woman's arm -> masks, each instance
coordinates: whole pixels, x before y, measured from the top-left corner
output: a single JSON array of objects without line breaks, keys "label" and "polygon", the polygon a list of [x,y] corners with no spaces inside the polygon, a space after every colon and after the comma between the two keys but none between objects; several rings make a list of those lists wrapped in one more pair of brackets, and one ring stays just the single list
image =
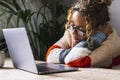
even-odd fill
[{"label": "woman's arm", "polygon": [[60,37],[60,40],[59,40],[53,45],[48,49],[46,56],[46,61],[49,63],[63,63],[63,60],[67,54],[70,50],[68,49],[70,48],[68,42],[66,38],[68,37],[66,37],[67,33],[66,31],[61,39]]},{"label": "woman's arm", "polygon": [[97,67],[111,67],[116,65],[120,65],[120,61],[116,61],[119,60],[120,60],[120,45],[119,41],[120,43],[120,38],[117,34],[115,30],[114,30],[112,34],[111,33],[105,41],[104,41],[100,47],[91,52],[91,54],[83,58],[79,58],[74,60],[67,63],[65,63],[69,66],[82,67],[90,67],[88,66]]},{"label": "woman's arm", "polygon": [[91,38],[89,41],[84,40],[79,42],[76,46],[73,47],[69,53],[65,58],[65,63],[70,66],[83,67],[87,66],[85,67],[87,67],[89,62],[90,65],[90,61],[91,61],[89,57],[89,56],[91,52],[92,51],[99,47],[101,44],[106,38],[105,34],[102,32],[96,32]]}]

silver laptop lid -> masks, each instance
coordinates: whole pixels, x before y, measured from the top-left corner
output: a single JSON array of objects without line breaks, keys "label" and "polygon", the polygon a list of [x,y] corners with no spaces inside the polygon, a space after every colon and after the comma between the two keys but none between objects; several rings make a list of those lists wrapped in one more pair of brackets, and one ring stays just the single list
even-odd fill
[{"label": "silver laptop lid", "polygon": [[33,55],[31,49],[27,34],[25,28],[10,28],[6,29],[3,29],[3,33],[7,44],[8,50],[13,62],[14,66],[14,67],[27,71],[35,73],[38,73],[35,63]]}]

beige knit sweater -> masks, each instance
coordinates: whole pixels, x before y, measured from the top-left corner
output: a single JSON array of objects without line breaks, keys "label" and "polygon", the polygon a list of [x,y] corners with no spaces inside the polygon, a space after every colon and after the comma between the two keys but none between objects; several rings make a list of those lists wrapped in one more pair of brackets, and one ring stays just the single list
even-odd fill
[{"label": "beige knit sweater", "polygon": [[[113,29],[113,31],[102,44],[101,46],[93,51],[92,52],[89,56],[91,59],[91,66],[94,67],[109,67],[112,63],[112,59],[120,55],[120,38],[117,33],[116,30]],[[64,35],[60,40],[55,43],[55,45],[59,45],[61,48],[66,49],[70,48],[69,44],[70,45],[71,44],[69,32],[67,30],[64,34]]]}]

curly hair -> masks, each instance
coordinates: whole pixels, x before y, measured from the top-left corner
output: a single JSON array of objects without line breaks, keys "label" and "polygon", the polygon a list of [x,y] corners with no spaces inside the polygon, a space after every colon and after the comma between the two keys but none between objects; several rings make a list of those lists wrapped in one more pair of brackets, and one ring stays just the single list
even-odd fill
[{"label": "curly hair", "polygon": [[109,13],[108,10],[108,6],[110,6],[112,1],[110,0],[79,0],[75,5],[68,10],[68,14],[67,19],[68,21],[65,26],[67,30],[69,24],[71,23],[71,18],[74,11],[79,11],[81,15],[85,17],[86,23],[86,35],[89,39],[91,35],[94,34],[96,28],[98,28],[98,26],[106,24],[109,20],[110,21]]}]

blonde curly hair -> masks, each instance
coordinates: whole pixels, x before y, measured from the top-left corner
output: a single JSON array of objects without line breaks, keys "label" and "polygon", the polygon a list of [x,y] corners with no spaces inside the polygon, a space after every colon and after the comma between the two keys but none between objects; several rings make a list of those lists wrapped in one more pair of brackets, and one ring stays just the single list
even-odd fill
[{"label": "blonde curly hair", "polygon": [[112,1],[110,0],[79,0],[77,3],[68,10],[68,14],[67,19],[68,21],[65,26],[67,30],[67,27],[68,29],[70,22],[71,24],[71,18],[74,11],[79,11],[81,15],[85,17],[86,23],[86,35],[88,39],[90,38],[92,34],[94,34],[96,28],[98,28],[98,26],[106,24],[109,20],[110,21],[109,13],[108,8],[108,6],[110,6]]}]

